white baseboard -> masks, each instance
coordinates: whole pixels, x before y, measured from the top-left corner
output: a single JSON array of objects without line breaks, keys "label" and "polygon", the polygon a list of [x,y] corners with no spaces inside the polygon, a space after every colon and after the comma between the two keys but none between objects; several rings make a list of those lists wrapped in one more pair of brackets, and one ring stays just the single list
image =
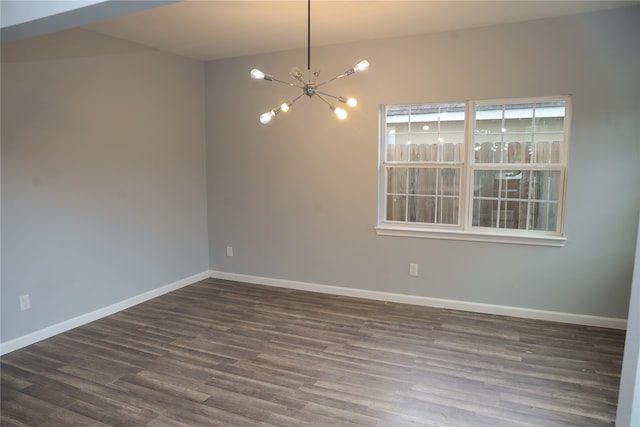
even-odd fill
[{"label": "white baseboard", "polygon": [[180,280],[119,302],[5,342],[0,343],[0,356],[74,328],[110,315],[146,301],[210,277],[278,287],[377,300],[433,307],[534,319],[625,330],[627,323],[626,319],[603,317],[497,305],[384,292],[342,287],[287,280],[278,279],[209,270]]},{"label": "white baseboard", "polygon": [[82,325],[116,313],[123,310],[146,301],[205,279],[210,277],[210,273],[207,271],[188,277],[116,303],[56,324],[0,344],[0,356],[29,345]]},{"label": "white baseboard", "polygon": [[296,281],[277,279],[241,274],[229,273],[211,270],[210,277],[214,278],[238,281],[250,283],[330,294],[417,305],[507,316],[600,327],[625,330],[627,323],[626,319],[595,316],[507,306],[462,301],[384,292],[317,284]]}]

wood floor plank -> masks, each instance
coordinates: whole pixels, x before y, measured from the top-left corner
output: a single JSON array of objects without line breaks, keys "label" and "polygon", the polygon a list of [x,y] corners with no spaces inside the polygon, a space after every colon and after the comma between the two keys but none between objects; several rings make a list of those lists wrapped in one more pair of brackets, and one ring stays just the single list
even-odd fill
[{"label": "wood floor plank", "polygon": [[188,426],[249,426],[431,427],[440,426],[471,427],[614,426],[625,331],[375,301],[214,279],[207,279],[1,357],[2,396],[0,422],[4,426],[60,426],[64,425],[181,427]]}]

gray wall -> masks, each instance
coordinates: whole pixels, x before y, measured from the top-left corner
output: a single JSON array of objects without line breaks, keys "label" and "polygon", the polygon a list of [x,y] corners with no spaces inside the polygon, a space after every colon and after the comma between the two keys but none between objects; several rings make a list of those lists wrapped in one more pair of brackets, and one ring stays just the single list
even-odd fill
[{"label": "gray wall", "polygon": [[[1,335],[4,342],[208,270],[204,120],[204,64],[80,30],[70,31],[2,45],[2,302]],[[30,294],[32,309],[19,312],[19,295]]]},{"label": "gray wall", "polygon": [[[627,318],[640,199],[640,143],[640,49],[640,7],[633,7],[600,13],[448,33],[312,49],[312,67],[319,67],[327,79],[365,58],[371,62],[371,70],[326,86],[333,94],[358,96],[360,104],[345,123],[336,121],[325,104],[316,99],[301,99],[289,113],[279,115],[267,127],[259,124],[257,115],[298,94],[299,90],[248,78],[254,66],[285,80],[292,65],[305,69],[306,50],[208,62],[206,73],[210,266],[218,271],[355,288],[606,317]],[[378,137],[378,105],[385,103],[415,103],[568,94],[573,96],[573,117],[570,149],[566,219],[566,247],[556,248],[376,236]],[[408,277],[408,263],[419,263],[420,277]],[[225,247],[234,246],[234,257],[226,257]]]},{"label": "gray wall", "polygon": [[635,262],[631,295],[631,300],[629,306],[628,326],[626,336],[624,357],[621,375],[621,380],[616,422],[616,427],[632,427],[640,425],[640,234],[639,232],[635,256]]}]

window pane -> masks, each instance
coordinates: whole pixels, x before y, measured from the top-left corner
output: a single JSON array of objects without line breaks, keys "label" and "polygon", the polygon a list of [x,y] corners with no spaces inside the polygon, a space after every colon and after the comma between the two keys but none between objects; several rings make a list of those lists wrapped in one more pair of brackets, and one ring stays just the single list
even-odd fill
[{"label": "window pane", "polygon": [[[388,188],[387,193],[404,193],[404,186],[399,182],[407,177],[409,198],[402,198],[402,202],[407,201],[406,221],[413,222],[436,224],[459,224],[459,208],[460,180],[461,168],[444,168],[422,167],[420,168],[393,168],[394,174],[389,173]],[[398,206],[400,200],[388,201],[388,214],[395,218],[404,218]],[[391,206],[396,210],[391,213]]]},{"label": "window pane", "polygon": [[439,195],[458,196],[460,189],[460,168],[409,168],[409,194],[416,194]]},{"label": "window pane", "polygon": [[503,159],[504,163],[525,163],[526,158],[526,145],[518,141],[509,140],[504,142],[503,151]]},{"label": "window pane", "polygon": [[531,171],[530,188],[531,193],[530,198],[535,200],[546,201],[559,201],[560,194],[561,176],[560,171],[536,171],[532,172]]},{"label": "window pane", "polygon": [[502,154],[502,148],[500,143],[492,142],[484,142],[480,143],[474,143],[474,159],[475,163],[500,163],[500,159]]},{"label": "window pane", "polygon": [[555,131],[562,132],[564,129],[565,105],[565,101],[555,101],[551,102],[537,103],[535,105],[536,112],[534,122],[536,132],[542,132]]},{"label": "window pane", "polygon": [[[526,229],[526,203],[514,201],[496,200],[484,200],[474,200],[473,226],[509,229]],[[524,209],[524,214],[522,214],[522,209]]]},{"label": "window pane", "polygon": [[[435,140],[435,138],[431,138],[434,140],[431,142],[422,141],[425,143],[417,144],[411,144],[410,149],[410,157],[411,161],[420,161],[424,162],[427,161],[432,162],[438,160],[438,145]],[[429,139],[428,137],[423,139]]]},{"label": "window pane", "polygon": [[543,231],[556,231],[557,227],[558,203],[531,203],[529,207],[529,220],[528,229]]},{"label": "window pane", "polygon": [[[405,106],[386,107],[386,121],[387,161],[436,162],[444,161],[449,162],[462,162],[464,158],[464,127],[465,103],[455,103],[453,104],[421,104]],[[410,146],[407,151],[396,146],[405,144]]]},{"label": "window pane", "polygon": [[[529,176],[529,172],[517,171],[508,171],[502,172],[498,178],[501,182],[498,185],[500,192],[500,197],[506,199],[516,199],[527,198]],[[497,184],[494,180],[494,186]]]},{"label": "window pane", "polygon": [[546,200],[559,201],[559,196],[560,180],[561,176],[559,171],[506,171],[483,170],[474,172],[474,197],[485,197],[520,199]]},{"label": "window pane", "polygon": [[406,221],[406,196],[387,196],[386,221]]},{"label": "window pane", "polygon": [[431,133],[421,133],[417,134],[413,133],[411,135],[411,144],[417,146],[427,144],[433,144],[437,143],[437,134]]},{"label": "window pane", "polygon": [[414,194],[423,194],[436,195],[437,177],[438,170],[434,168],[411,168],[409,175],[409,193]]},{"label": "window pane", "polygon": [[392,123],[388,123],[387,128],[388,133],[395,134],[405,134],[409,132],[409,127],[408,123],[404,122],[396,122]]},{"label": "window pane", "polygon": [[[462,162],[464,159],[464,134],[453,134],[447,135],[447,138],[441,148],[442,152],[441,161]],[[452,142],[445,142],[450,141]]]},{"label": "window pane", "polygon": [[[409,147],[409,161],[434,162],[444,161],[449,162],[462,162],[464,158],[464,145],[463,141],[452,143],[443,143],[443,138],[425,134],[417,139],[418,144],[411,143]],[[457,135],[453,135],[451,139],[455,139]]]},{"label": "window pane", "polygon": [[430,223],[435,223],[436,221],[435,217],[436,197],[420,196],[409,196],[409,221],[413,222]]},{"label": "window pane", "polygon": [[496,206],[497,208],[497,201],[482,199],[474,199],[473,206],[472,225],[478,227],[495,227],[495,217],[497,213]]},{"label": "window pane", "polygon": [[552,171],[483,170],[474,172],[474,196],[472,222],[473,226],[515,229],[555,231],[557,223],[557,207],[560,193],[561,177],[560,171]]},{"label": "window pane", "polygon": [[435,224],[443,224],[454,225],[458,224],[459,212],[459,199],[450,197],[428,196],[417,195],[409,197],[408,201],[409,217],[408,221],[413,222]]},{"label": "window pane", "polygon": [[394,140],[396,145],[404,145],[409,144],[410,140],[409,139],[409,134],[405,134],[397,133],[396,132]]},{"label": "window pane", "polygon": [[387,193],[399,193],[403,194],[406,193],[406,188],[408,168],[388,168],[387,171],[388,175],[387,184]]},{"label": "window pane", "polygon": [[440,198],[440,209],[438,215],[441,224],[447,224],[454,225],[459,223],[458,219],[459,217],[459,198],[445,197]]},{"label": "window pane", "polygon": [[533,104],[504,104],[504,120],[501,127],[501,133],[531,133],[533,130],[533,126],[534,108]]},{"label": "window pane", "polygon": [[409,146],[406,144],[388,144],[387,147],[387,161],[408,161]]},{"label": "window pane", "polygon": [[481,171],[475,171],[474,178],[474,197],[476,198],[480,197],[484,198],[498,196],[494,192],[494,184],[495,178],[497,171],[487,170],[483,170]]},{"label": "window pane", "polygon": [[443,168],[439,170],[440,172],[439,189],[438,194],[450,196],[458,196],[460,192],[460,176],[461,170],[458,168]]},{"label": "window pane", "polygon": [[563,160],[561,156],[564,137],[564,116],[565,112],[564,101],[555,101],[546,103],[477,105],[474,112],[475,116],[473,133],[474,163],[531,163],[560,164]]},{"label": "window pane", "polygon": [[561,162],[561,146],[563,138],[563,134],[543,134],[541,135],[535,135],[533,147],[534,149],[534,163],[557,164]]},{"label": "window pane", "polygon": [[442,120],[440,123],[440,127],[439,131],[442,133],[464,133],[464,120],[450,120],[448,114],[450,114],[445,112],[441,114]]},{"label": "window pane", "polygon": [[426,132],[433,133],[438,133],[438,124],[437,117],[432,117],[428,119],[426,118],[424,119],[417,117],[411,122],[411,133],[422,133]]}]

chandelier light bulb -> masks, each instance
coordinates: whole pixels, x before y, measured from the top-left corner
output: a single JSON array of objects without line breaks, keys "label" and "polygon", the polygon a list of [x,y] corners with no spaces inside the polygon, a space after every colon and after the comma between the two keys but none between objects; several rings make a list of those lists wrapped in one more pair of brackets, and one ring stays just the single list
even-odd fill
[{"label": "chandelier light bulb", "polygon": [[338,119],[342,120],[346,119],[347,115],[347,111],[339,107],[334,108],[334,112],[338,118]]},{"label": "chandelier light bulb", "polygon": [[270,122],[275,115],[274,111],[272,109],[271,111],[264,113],[260,116],[260,121],[262,124],[266,124]]},{"label": "chandelier light bulb", "polygon": [[367,60],[363,60],[353,67],[353,70],[356,72],[365,71],[369,69],[370,65],[368,61]]},{"label": "chandelier light bulb", "polygon": [[290,105],[287,101],[280,106],[281,111],[283,112],[287,112],[290,108]]},{"label": "chandelier light bulb", "polygon": [[263,72],[257,69],[252,69],[250,73],[252,78],[255,79],[259,80],[264,79],[265,75]]},{"label": "chandelier light bulb", "polygon": [[357,104],[357,100],[354,98],[349,98],[347,101],[347,105],[351,107],[355,107]]},{"label": "chandelier light bulb", "polygon": [[302,74],[301,70],[297,67],[293,67],[290,71],[290,76],[296,80],[297,80],[303,84],[305,84],[306,83]]}]

